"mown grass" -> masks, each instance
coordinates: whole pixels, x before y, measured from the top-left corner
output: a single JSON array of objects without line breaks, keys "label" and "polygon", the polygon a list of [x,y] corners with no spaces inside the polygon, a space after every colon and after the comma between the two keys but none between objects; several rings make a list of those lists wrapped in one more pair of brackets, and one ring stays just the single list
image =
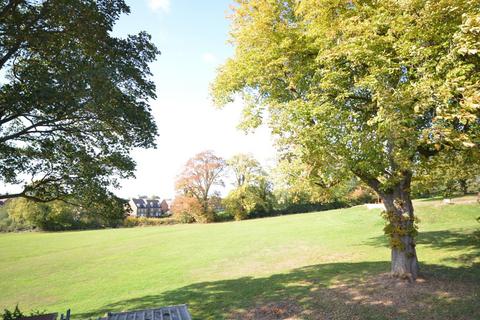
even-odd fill
[{"label": "mown grass", "polygon": [[421,221],[417,248],[424,279],[414,285],[400,285],[382,274],[388,271],[390,254],[382,231],[383,223],[377,210],[367,210],[364,206],[330,211],[206,225],[186,225],[75,232],[6,234],[0,235],[0,308],[11,308],[18,303],[22,309],[40,309],[50,311],[62,311],[70,307],[75,319],[95,318],[109,311],[118,311],[174,304],[187,303],[194,319],[331,319],[411,319],[419,318],[450,319],[480,319],[480,240],[478,232],[480,225],[475,219],[480,215],[480,206],[471,198],[458,199],[454,205],[446,205],[439,201],[416,201],[415,206]]}]

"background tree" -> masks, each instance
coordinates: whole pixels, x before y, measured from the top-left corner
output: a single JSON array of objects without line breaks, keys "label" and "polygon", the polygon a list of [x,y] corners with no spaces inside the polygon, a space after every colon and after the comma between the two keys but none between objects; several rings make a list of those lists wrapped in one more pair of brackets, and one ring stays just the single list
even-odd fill
[{"label": "background tree", "polygon": [[412,191],[416,196],[425,197],[425,196],[440,195],[447,198],[457,195],[465,195],[469,193],[474,193],[480,190],[479,180],[480,176],[480,163],[474,161],[470,158],[466,158],[461,155],[451,155],[435,158],[436,165],[422,168],[417,168],[422,173],[416,175],[412,183]]},{"label": "background tree", "polygon": [[200,203],[204,217],[204,222],[212,222],[214,218],[213,210],[210,206],[209,200],[215,186],[224,186],[223,175],[226,164],[224,159],[215,155],[212,151],[204,151],[199,153],[189,160],[187,162],[181,174],[177,177],[176,186],[177,192],[181,195],[194,198]]},{"label": "background tree", "polygon": [[7,184],[20,185],[24,188],[17,193],[0,195],[0,199],[21,197],[44,202],[67,197],[72,194],[95,202],[100,195],[113,197],[108,188],[117,185],[117,178],[124,178],[133,176],[135,164],[128,153],[134,147],[155,147],[156,126],[147,100],[155,98],[155,84],[149,79],[151,75],[148,64],[154,60],[159,52],[151,42],[150,36],[144,32],[121,39],[111,35],[113,26],[121,14],[129,13],[129,8],[123,0],[88,0],[32,1],[0,0],[0,69],[4,78],[0,85],[0,182]]},{"label": "background tree", "polygon": [[274,186],[274,191],[276,202],[276,211],[284,213],[298,213],[310,211],[318,211],[368,203],[372,203],[378,201],[378,196],[356,177],[349,174],[345,176],[329,176],[325,175],[320,179],[314,170],[317,168],[302,160],[298,151],[291,150],[280,158],[276,166],[272,171],[271,175]]},{"label": "background tree", "polygon": [[177,195],[174,200],[172,204],[171,210],[173,213],[173,218],[181,223],[185,223],[200,222],[200,223],[207,222],[207,215],[204,214],[203,208],[199,201],[195,198],[191,196]]},{"label": "background tree", "polygon": [[[88,205],[72,205],[63,201],[52,201],[47,203],[37,202],[24,198],[17,198],[9,201],[0,209],[0,230],[5,231],[28,230],[35,229],[39,230],[52,231],[114,227],[120,226],[125,218],[125,207],[126,201],[118,198],[107,199],[102,203],[91,203]],[[68,199],[67,202],[77,202],[73,199]]]},{"label": "background tree", "polygon": [[242,220],[248,218],[250,214],[258,210],[264,203],[263,199],[261,199],[259,195],[256,191],[254,187],[247,185],[243,185],[230,191],[223,201],[224,206],[226,211],[229,215],[233,216],[235,220]]},{"label": "background tree", "polygon": [[259,176],[266,175],[263,170],[260,164],[252,155],[248,154],[237,154],[230,158],[227,162],[228,167],[233,173],[235,181],[234,184],[235,187],[240,187],[246,183],[250,183],[258,178]]},{"label": "background tree", "polygon": [[318,179],[314,167],[302,160],[299,150],[290,150],[287,154],[285,151],[283,155],[279,160],[272,173],[275,190],[280,206],[284,207],[295,204],[303,204],[326,203],[333,202],[345,197],[351,191],[352,187],[348,178],[339,176],[333,176],[329,179]]},{"label": "background tree", "polygon": [[241,220],[249,217],[252,213],[263,214],[270,212],[273,208],[273,201],[272,184],[269,180],[269,177],[260,164],[253,156],[245,154],[237,154],[227,161],[228,167],[233,172],[234,178],[234,189],[232,189],[224,200],[226,211],[232,214],[236,220]]},{"label": "background tree", "polygon": [[240,94],[247,103],[244,110],[244,127],[256,127],[261,121],[263,112],[269,112],[272,130],[281,145],[299,148],[303,162],[307,163],[317,179],[328,182],[334,177],[354,174],[379,194],[385,204],[386,232],[389,236],[392,250],[392,274],[415,279],[418,272],[418,260],[415,248],[416,222],[410,194],[412,177],[421,172],[417,167],[434,167],[436,157],[455,155],[478,162],[480,158],[480,40],[480,8],[477,0],[413,1],[373,1],[289,0],[285,1],[239,0],[233,11],[232,41],[235,46],[235,55],[221,67],[212,89],[216,105],[224,105]]}]

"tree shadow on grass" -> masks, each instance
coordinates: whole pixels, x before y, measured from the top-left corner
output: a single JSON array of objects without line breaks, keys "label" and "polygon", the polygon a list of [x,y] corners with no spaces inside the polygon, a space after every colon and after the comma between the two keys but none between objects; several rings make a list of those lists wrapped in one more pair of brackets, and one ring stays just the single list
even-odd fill
[{"label": "tree shadow on grass", "polygon": [[295,269],[289,272],[261,278],[245,277],[236,279],[215,281],[197,283],[173,290],[117,302],[75,317],[80,319],[93,318],[103,315],[107,312],[144,309],[161,306],[187,303],[194,319],[368,319],[480,319],[480,304],[478,284],[480,280],[480,265],[474,265],[467,268],[453,268],[437,265],[421,265],[428,276],[414,284],[396,281],[384,273],[389,267],[389,262],[364,262],[360,263],[333,263],[316,265]]},{"label": "tree shadow on grass", "polygon": [[[480,255],[480,230],[468,233],[452,230],[444,230],[438,231],[420,232],[416,240],[417,244],[425,246],[430,248],[439,249],[451,252],[461,251],[468,251],[468,253],[464,253],[444,259],[444,261],[461,263],[466,265],[473,264]],[[386,236],[380,236],[371,238],[365,242],[365,244],[384,247],[388,248],[389,244]]]}]

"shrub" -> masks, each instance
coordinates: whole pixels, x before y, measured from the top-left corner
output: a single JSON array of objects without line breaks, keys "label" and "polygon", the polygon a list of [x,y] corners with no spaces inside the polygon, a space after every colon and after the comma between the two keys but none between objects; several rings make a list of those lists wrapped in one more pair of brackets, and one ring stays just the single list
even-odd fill
[{"label": "shrub", "polygon": [[350,206],[348,203],[341,201],[332,201],[334,202],[320,203],[293,203],[288,205],[281,209],[276,210],[270,215],[277,215],[294,214],[310,212],[317,212],[330,210],[349,207]]},{"label": "shrub", "polygon": [[[28,316],[21,312],[17,304],[14,309],[13,311],[7,310],[9,309],[4,309],[4,314],[3,312],[1,320],[13,320],[20,319],[26,316]],[[33,316],[45,314],[45,311],[34,310],[30,312],[29,316]]]},{"label": "shrub", "polygon": [[125,215],[123,204],[123,200],[117,198],[111,199],[107,199],[102,203],[90,203],[87,205],[73,205],[60,201],[54,201],[46,203],[38,203],[22,198],[17,198],[10,201],[5,205],[0,208],[0,231],[16,231],[37,229],[47,231],[74,230],[81,229],[91,229],[107,227],[113,227],[121,225]]},{"label": "shrub", "polygon": [[373,191],[369,188],[361,186],[359,186],[347,196],[347,201],[348,201],[350,205],[356,205],[375,202],[379,199],[378,198],[374,191]]},{"label": "shrub", "polygon": [[180,223],[189,223],[195,222],[205,223],[214,221],[214,216],[213,211],[207,210],[210,212],[204,212],[204,209],[200,203],[197,199],[193,197],[185,196],[181,195],[176,197],[173,202],[171,209],[173,213],[173,217]]},{"label": "shrub", "polygon": [[137,227],[150,226],[171,225],[175,224],[178,222],[173,218],[169,217],[163,218],[155,218],[139,217],[129,216],[124,219],[123,223],[123,227]]},{"label": "shrub", "polygon": [[214,221],[217,222],[223,222],[232,221],[234,220],[234,216],[230,213],[226,211],[221,211],[216,213],[215,212],[215,216]]},{"label": "shrub", "polygon": [[18,305],[16,305],[14,310],[12,311],[7,310],[9,309],[5,309],[3,314],[2,315],[2,319],[5,320],[12,320],[19,319],[23,317],[24,317],[23,313],[20,311]]},{"label": "shrub", "polygon": [[273,202],[272,195],[268,187],[261,187],[254,185],[247,185],[245,184],[235,189],[231,190],[227,196],[223,201],[224,209],[237,220],[241,220],[254,217],[260,217],[269,215],[272,210]]},{"label": "shrub", "polygon": [[195,218],[190,214],[186,212],[178,212],[173,215],[175,220],[179,223],[186,224],[195,222]]}]

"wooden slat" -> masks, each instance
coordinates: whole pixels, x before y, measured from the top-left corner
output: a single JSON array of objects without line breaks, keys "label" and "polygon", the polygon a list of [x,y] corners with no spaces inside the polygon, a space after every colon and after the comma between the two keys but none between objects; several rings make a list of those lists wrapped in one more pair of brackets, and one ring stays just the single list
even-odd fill
[{"label": "wooden slat", "polygon": [[189,314],[187,305],[185,305],[183,306],[186,318],[185,320],[192,320],[190,313]]},{"label": "wooden slat", "polygon": [[105,320],[167,320],[167,318],[163,315],[167,313],[169,314],[169,320],[191,320],[191,318],[186,305],[178,305],[174,306],[169,306],[158,308],[117,313],[115,314],[109,314]]}]

